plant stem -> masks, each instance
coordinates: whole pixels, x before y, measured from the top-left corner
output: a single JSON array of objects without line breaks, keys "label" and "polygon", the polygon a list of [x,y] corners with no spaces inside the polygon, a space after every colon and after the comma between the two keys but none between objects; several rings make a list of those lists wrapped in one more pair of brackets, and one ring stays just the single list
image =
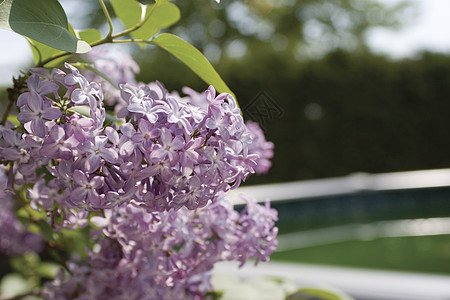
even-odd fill
[{"label": "plant stem", "polygon": [[110,16],[109,12],[103,0],[99,0],[99,2],[101,6],[107,20],[109,27],[109,33],[108,31],[107,37],[111,37],[113,33],[113,27],[112,20]]},{"label": "plant stem", "polygon": [[73,55],[75,53],[69,52],[62,52],[54,55],[45,60],[40,62],[36,67],[43,67],[50,62],[56,59],[61,58],[65,56]]},{"label": "plant stem", "polygon": [[7,90],[8,98],[8,104],[4,112],[0,121],[0,125],[4,125],[6,123],[8,116],[18,97],[26,86],[26,79],[29,77],[26,75],[22,75],[17,78],[13,78],[13,82],[14,84],[12,88],[8,88]]},{"label": "plant stem", "polygon": [[[103,39],[93,43],[89,45],[92,47],[97,46],[101,44],[119,42],[114,39],[116,39],[137,30],[143,26],[146,23],[153,13],[158,4],[154,4],[151,10],[148,14],[145,14],[145,10],[143,10],[143,16],[142,16],[140,21],[135,25],[125,30],[114,35],[110,36],[110,39],[106,39],[109,37],[106,37]],[[128,42],[136,42],[136,40],[130,39],[129,38]]]},{"label": "plant stem", "polygon": [[116,43],[114,44],[123,43],[139,43],[154,44],[151,41],[142,39],[123,39],[119,40],[114,40],[110,43]]},{"label": "plant stem", "polygon": [[[91,43],[90,46],[93,47],[108,43],[124,43],[119,40],[115,40],[118,38],[128,34],[142,27],[146,23],[153,13],[156,7],[159,6],[156,2],[152,7],[151,11],[147,15],[145,12],[146,10],[144,8],[141,19],[136,25],[114,35],[112,35],[112,24],[111,19],[107,10],[106,6],[101,6],[104,7],[104,12],[107,17],[108,23],[110,27],[110,31],[107,36],[100,40]],[[75,54],[70,52],[63,52],[54,55],[38,64],[37,67],[42,67],[54,60],[62,57]],[[145,40],[128,39],[126,42],[145,42]],[[100,4],[104,5],[103,0],[99,0]]]}]

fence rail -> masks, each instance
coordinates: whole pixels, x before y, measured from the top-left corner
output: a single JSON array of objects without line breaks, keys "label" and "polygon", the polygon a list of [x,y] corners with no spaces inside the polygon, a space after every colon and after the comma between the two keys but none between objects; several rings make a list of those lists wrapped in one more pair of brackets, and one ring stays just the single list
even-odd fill
[{"label": "fence rail", "polygon": [[291,200],[298,200],[350,194],[365,191],[382,191],[444,187],[450,187],[450,169],[435,169],[433,170],[427,170],[400,172],[374,174],[362,173],[355,173],[347,176],[327,179],[310,180],[282,183],[248,186],[241,187],[236,190],[230,191],[229,195],[235,204],[244,204],[238,195],[242,193],[252,196],[259,202],[263,202],[268,199],[272,202]]}]

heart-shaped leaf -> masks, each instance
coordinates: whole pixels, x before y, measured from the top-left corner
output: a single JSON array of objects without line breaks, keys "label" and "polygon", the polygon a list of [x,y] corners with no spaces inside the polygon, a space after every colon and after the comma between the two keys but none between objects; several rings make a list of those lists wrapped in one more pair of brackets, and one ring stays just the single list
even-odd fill
[{"label": "heart-shaped leaf", "polygon": [[4,0],[0,5],[0,28],[10,30],[27,37],[38,42],[59,50],[75,53],[83,53],[88,52],[91,48],[87,43],[79,39],[69,32],[67,17],[60,3],[56,0]]},{"label": "heart-shaped leaf", "polygon": [[127,29],[132,27],[141,21],[142,9],[146,9],[146,5],[140,3],[134,0],[111,0],[111,4],[117,17],[121,20],[123,24]]},{"label": "heart-shaped leaf", "polygon": [[[29,38],[28,39],[29,43],[30,43],[34,59],[36,64],[38,64],[46,60],[55,55],[60,54],[65,52],[62,51],[38,42]],[[88,29],[81,31],[77,33],[75,31],[69,23],[69,32],[74,35],[88,42],[92,42],[97,40],[101,38],[101,35],[99,31],[95,29]],[[61,58],[53,60],[44,65],[47,67],[56,67],[60,65],[66,61],[68,57],[61,57]]]},{"label": "heart-shaped leaf", "polygon": [[147,40],[156,34],[161,29],[166,28],[176,23],[180,18],[180,12],[177,6],[171,3],[165,3],[158,5],[153,9],[153,4],[147,8],[147,15],[153,10],[152,14],[149,19],[142,27],[137,30],[132,32],[131,35],[135,38]]},{"label": "heart-shaped leaf", "polygon": [[331,291],[327,289],[305,287],[300,289],[286,298],[286,300],[306,300],[310,299],[325,300],[354,300],[354,299],[340,291],[335,290]]},{"label": "heart-shaped leaf", "polygon": [[127,29],[131,28],[137,24],[151,13],[151,15],[148,19],[142,26],[131,33],[134,38],[139,39],[147,40],[156,34],[161,29],[166,28],[177,22],[180,18],[180,12],[177,6],[171,3],[163,2],[151,5],[145,5],[133,0],[111,0],[111,3],[116,14]]},{"label": "heart-shaped leaf", "polygon": [[76,31],[76,36],[85,41],[89,43],[92,43],[97,41],[101,39],[102,38],[101,35],[100,31],[96,29],[91,28],[89,29],[82,30],[80,31]]},{"label": "heart-shaped leaf", "polygon": [[212,85],[220,92],[228,92],[234,96],[230,89],[222,79],[211,64],[201,52],[189,43],[178,37],[172,34],[164,33],[159,35],[151,41],[151,43],[157,45],[170,53],[176,57],[200,77],[204,81],[208,84]]}]

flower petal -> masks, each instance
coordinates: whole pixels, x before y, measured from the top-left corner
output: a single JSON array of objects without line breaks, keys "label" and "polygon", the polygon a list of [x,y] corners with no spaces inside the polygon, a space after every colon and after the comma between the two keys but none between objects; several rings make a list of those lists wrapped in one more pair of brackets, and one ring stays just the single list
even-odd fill
[{"label": "flower petal", "polygon": [[52,107],[46,109],[42,116],[44,119],[53,120],[60,118],[62,115],[62,113],[58,108]]}]

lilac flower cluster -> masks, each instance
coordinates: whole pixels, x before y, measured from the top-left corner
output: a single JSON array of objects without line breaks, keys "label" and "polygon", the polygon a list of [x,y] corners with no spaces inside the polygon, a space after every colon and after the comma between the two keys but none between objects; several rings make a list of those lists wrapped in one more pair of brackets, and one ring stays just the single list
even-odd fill
[{"label": "lilac flower cluster", "polygon": [[16,217],[14,210],[15,208],[15,204],[12,198],[12,194],[7,184],[7,179],[5,176],[6,170],[4,166],[0,166],[0,246],[0,254],[10,256],[23,254],[28,251],[40,252],[45,244],[43,238],[40,234],[29,232]]},{"label": "lilac flower cluster", "polygon": [[259,155],[256,161],[256,165],[254,169],[256,173],[260,174],[267,173],[272,165],[270,160],[274,154],[273,150],[275,145],[271,142],[265,140],[264,134],[262,130],[256,122],[248,121],[246,123],[247,129],[250,133],[252,139],[252,143],[250,144],[248,149],[249,153]]},{"label": "lilac flower cluster", "polygon": [[[66,71],[60,70],[33,69],[27,82],[28,90],[20,95],[17,101],[19,126],[8,123],[0,128],[0,162],[9,167],[0,169],[0,182],[20,198],[24,189],[32,209],[46,213],[47,220],[55,230],[84,228],[89,225],[95,245],[89,252],[86,261],[71,260],[66,262],[68,273],[62,271],[45,289],[45,299],[198,299],[211,289],[209,272],[217,261],[236,260],[243,264],[251,257],[259,261],[267,261],[277,245],[276,211],[267,206],[258,205],[248,198],[248,206],[239,214],[225,196],[227,190],[238,187],[250,174],[267,172],[273,152],[273,144],[267,141],[256,123],[245,124],[235,101],[228,93],[217,94],[213,87],[200,94],[185,87],[185,97],[167,91],[161,83],[136,84],[132,73],[137,70],[133,65],[109,64],[105,58],[96,64],[98,71],[112,75],[110,79],[121,87],[117,90],[94,73],[83,74],[76,68],[66,63]],[[117,116],[108,115],[104,103],[115,106]],[[34,235],[36,247],[29,245],[29,249],[37,252],[40,244]],[[93,224],[101,228],[93,230]]]},{"label": "lilac flower cluster", "polygon": [[126,104],[120,96],[120,91],[117,86],[126,83],[136,85],[135,74],[139,73],[140,69],[136,62],[127,53],[116,50],[111,52],[107,46],[102,47],[96,47],[87,53],[86,60],[92,63],[94,69],[95,69],[106,75],[104,78],[93,71],[87,70],[83,73],[88,81],[94,81],[101,84],[104,95],[104,101],[106,105],[113,106],[116,112]]},{"label": "lilac flower cluster", "polygon": [[[70,269],[73,275],[68,277],[61,272],[57,279],[47,286],[47,298],[52,299],[200,299],[211,288],[209,272],[217,261],[236,260],[243,264],[250,256],[265,262],[277,245],[276,235],[278,229],[273,227],[278,214],[275,210],[259,205],[247,198],[247,207],[240,213],[234,210],[229,200],[224,197],[224,193],[220,193],[217,201],[194,211],[183,208],[177,211],[147,213],[143,208],[128,205],[107,210],[104,217],[93,217],[92,222],[102,228],[104,236],[100,240],[98,247],[90,256],[89,262],[82,264],[71,264]],[[83,296],[77,298],[81,291]]]},{"label": "lilac flower cluster", "polygon": [[[127,104],[118,113],[118,117],[125,121],[119,126],[114,123],[104,127],[106,118],[102,91],[97,83],[88,81],[76,68],[66,65],[71,72],[67,74],[55,68],[52,72],[42,69],[33,70],[28,82],[29,91],[20,95],[17,104],[20,108],[18,119],[23,125],[25,132],[21,135],[11,129],[3,129],[4,142],[0,150],[0,157],[5,160],[18,162],[18,172],[22,177],[23,182],[36,182],[35,190],[29,192],[34,205],[49,209],[56,203],[67,209],[79,208],[87,211],[109,208],[131,201],[152,211],[162,211],[185,206],[190,209],[204,206],[220,192],[239,185],[250,173],[254,173],[258,160],[264,159],[256,153],[254,144],[250,149],[256,131],[248,130],[233,98],[225,93],[217,95],[211,86],[203,95],[204,109],[189,103],[189,99],[170,95],[160,83],[136,86],[128,84],[121,85],[121,95]],[[48,182],[43,183],[43,177],[36,178],[37,170],[44,166],[53,178]],[[89,107],[89,115],[85,116],[76,111],[80,108]]]}]

